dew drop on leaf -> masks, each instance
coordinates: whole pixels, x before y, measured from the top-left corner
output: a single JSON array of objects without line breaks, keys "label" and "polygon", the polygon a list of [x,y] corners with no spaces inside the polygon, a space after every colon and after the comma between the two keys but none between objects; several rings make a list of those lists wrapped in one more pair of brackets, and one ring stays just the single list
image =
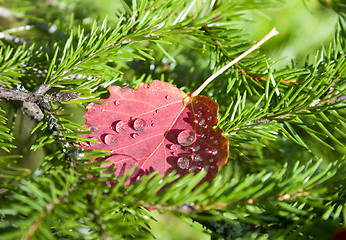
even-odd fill
[{"label": "dew drop on leaf", "polygon": [[92,126],[88,129],[92,132],[97,132],[99,129],[99,127],[97,126]]},{"label": "dew drop on leaf", "polygon": [[133,129],[137,131],[141,131],[144,130],[145,126],[146,128],[146,122],[142,119],[140,118],[138,118],[134,120],[133,123]]},{"label": "dew drop on leaf", "polygon": [[209,167],[209,165],[204,165],[201,169],[201,171],[208,171]]},{"label": "dew drop on leaf", "polygon": [[185,130],[181,132],[180,132],[177,137],[177,142],[182,146],[188,146],[192,144],[196,139],[196,135],[195,132],[189,130]]},{"label": "dew drop on leaf", "polygon": [[177,161],[177,164],[179,168],[184,169],[186,169],[188,167],[189,163],[189,158],[186,157],[186,156],[182,156],[184,157],[180,157]]},{"label": "dew drop on leaf", "polygon": [[201,126],[203,126],[205,123],[205,119],[201,119],[198,124]]},{"label": "dew drop on leaf", "polygon": [[127,122],[121,120],[114,122],[112,125],[113,130],[117,132],[118,133],[122,133],[127,131],[128,127],[128,126]]},{"label": "dew drop on leaf", "polygon": [[166,95],[165,98],[166,100],[170,100],[171,98],[171,96],[170,95]]},{"label": "dew drop on leaf", "polygon": [[191,172],[195,171],[196,167],[195,166],[191,166],[188,170],[190,172]]},{"label": "dew drop on leaf", "polygon": [[115,135],[111,134],[108,134],[104,136],[104,140],[103,140],[106,145],[111,146],[115,145],[117,142],[117,137]]},{"label": "dew drop on leaf", "polygon": [[[89,142],[89,144],[91,147],[95,147],[99,145],[98,143],[93,142]],[[99,140],[95,137],[91,137],[90,139],[98,141]]]},{"label": "dew drop on leaf", "polygon": [[174,151],[178,149],[178,146],[174,144],[173,144],[168,148],[173,151]]},{"label": "dew drop on leaf", "polygon": [[161,110],[157,109],[156,108],[155,113],[159,113],[160,111]]},{"label": "dew drop on leaf", "polygon": [[150,87],[150,83],[144,83],[143,86],[145,89],[149,89]]},{"label": "dew drop on leaf", "polygon": [[117,99],[115,102],[114,100],[114,105],[118,106],[120,103]]},{"label": "dew drop on leaf", "polygon": [[193,147],[192,150],[194,152],[196,152],[200,150],[200,147],[201,146],[197,145]]},{"label": "dew drop on leaf", "polygon": [[213,156],[217,155],[218,152],[217,149],[213,149],[211,152],[211,153]]},{"label": "dew drop on leaf", "polygon": [[139,137],[139,134],[135,133],[132,133],[130,136],[135,139]]},{"label": "dew drop on leaf", "polygon": [[194,161],[199,162],[197,161],[201,161],[201,156],[197,154],[196,153],[193,157]]}]

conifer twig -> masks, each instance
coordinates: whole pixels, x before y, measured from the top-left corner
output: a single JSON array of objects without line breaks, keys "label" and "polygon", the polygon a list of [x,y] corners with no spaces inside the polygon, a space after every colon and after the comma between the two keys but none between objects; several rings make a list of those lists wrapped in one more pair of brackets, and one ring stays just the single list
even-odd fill
[{"label": "conifer twig", "polygon": [[192,97],[196,96],[211,82],[217,77],[240,60],[249,54],[256,49],[261,45],[272,37],[280,33],[274,28],[258,42],[251,47],[246,51],[230,62],[224,66],[212,75],[207,79],[205,81],[199,88],[190,94],[190,97]]}]

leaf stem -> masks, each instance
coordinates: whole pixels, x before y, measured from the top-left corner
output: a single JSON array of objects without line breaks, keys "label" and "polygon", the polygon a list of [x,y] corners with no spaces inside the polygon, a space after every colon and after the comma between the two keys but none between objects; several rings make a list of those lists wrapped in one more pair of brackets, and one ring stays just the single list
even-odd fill
[{"label": "leaf stem", "polygon": [[272,37],[280,33],[274,28],[258,42],[251,47],[246,51],[230,62],[221,68],[212,75],[207,79],[204,82],[200,87],[190,94],[190,97],[192,97],[196,96],[211,82],[229,68],[243,58],[249,54],[261,45]]}]

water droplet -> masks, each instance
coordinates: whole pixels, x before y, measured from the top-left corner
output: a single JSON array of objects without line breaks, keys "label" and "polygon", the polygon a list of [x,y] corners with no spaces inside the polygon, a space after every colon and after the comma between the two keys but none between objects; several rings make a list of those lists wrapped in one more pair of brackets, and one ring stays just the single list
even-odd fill
[{"label": "water droplet", "polygon": [[216,137],[212,136],[209,136],[211,137],[208,139],[212,140]]},{"label": "water droplet", "polygon": [[140,118],[138,118],[134,120],[133,123],[133,127],[136,131],[140,131],[144,130],[144,129],[146,126],[146,122],[142,119]]},{"label": "water droplet", "polygon": [[144,83],[143,86],[143,88],[148,89],[150,88],[150,83]]},{"label": "water droplet", "polygon": [[209,116],[207,119],[209,122],[212,118],[212,116]]},{"label": "water droplet", "polygon": [[185,157],[187,156],[182,156],[184,157],[180,157],[177,161],[177,165],[180,167],[178,168],[185,169],[188,167],[189,163],[189,158]]},{"label": "water droplet", "polygon": [[[93,142],[89,142],[89,144],[91,147],[95,147],[99,145],[99,143]],[[99,140],[95,137],[91,137],[90,139],[98,141]]]},{"label": "water droplet", "polygon": [[139,134],[135,133],[132,133],[130,136],[135,139],[139,137]]},{"label": "water droplet", "polygon": [[214,160],[215,159],[209,159],[209,161],[211,164]]},{"label": "water droplet", "polygon": [[200,111],[198,111],[196,115],[197,117],[201,117],[202,116],[202,112]]},{"label": "water droplet", "polygon": [[215,140],[214,139],[213,144],[217,146],[219,144],[217,140]]},{"label": "water droplet", "polygon": [[159,113],[160,111],[161,110],[157,109],[156,108],[155,113]]},{"label": "water droplet", "polygon": [[193,157],[194,161],[197,162],[201,161],[201,156],[197,154],[196,153]]},{"label": "water droplet", "polygon": [[200,150],[200,147],[201,146],[197,145],[193,147],[192,150],[194,152],[196,152]]},{"label": "water droplet", "polygon": [[128,127],[128,123],[124,121],[120,120],[119,121],[113,122],[112,125],[113,130],[119,133],[122,133],[127,131]]},{"label": "water droplet", "polygon": [[207,135],[203,134],[202,133],[201,138],[206,138],[206,136]]},{"label": "water droplet", "polygon": [[156,87],[157,90],[161,90],[162,88],[159,86]]},{"label": "water droplet", "polygon": [[196,135],[195,132],[189,130],[185,130],[181,132],[180,132],[177,137],[177,142],[182,146],[188,146],[192,144],[196,139]]},{"label": "water droplet", "polygon": [[209,167],[209,165],[204,165],[201,169],[201,171],[208,171]]},{"label": "water droplet", "polygon": [[153,123],[152,122],[150,126],[153,127],[156,125]]},{"label": "water droplet", "polygon": [[205,123],[205,119],[202,118],[199,122],[198,124],[201,126],[203,126]]},{"label": "water droplet", "polygon": [[108,134],[104,136],[104,143],[109,146],[112,146],[116,144],[117,142],[117,137],[115,135],[111,134]]},{"label": "water droplet", "polygon": [[171,96],[170,95],[166,95],[165,98],[166,100],[170,100],[171,98]]},{"label": "water droplet", "polygon": [[190,172],[191,172],[195,171],[196,167],[195,166],[191,166],[188,170]]},{"label": "water droplet", "polygon": [[211,153],[213,156],[217,155],[218,152],[217,149],[213,149],[211,152]]},{"label": "water droplet", "polygon": [[88,129],[92,132],[97,132],[99,130],[98,126],[92,126]]},{"label": "water droplet", "polygon": [[174,144],[173,144],[169,147],[171,151],[172,149],[174,151],[178,149],[178,146]]},{"label": "water droplet", "polygon": [[121,103],[117,100],[113,102],[115,103],[114,104],[117,106]]}]

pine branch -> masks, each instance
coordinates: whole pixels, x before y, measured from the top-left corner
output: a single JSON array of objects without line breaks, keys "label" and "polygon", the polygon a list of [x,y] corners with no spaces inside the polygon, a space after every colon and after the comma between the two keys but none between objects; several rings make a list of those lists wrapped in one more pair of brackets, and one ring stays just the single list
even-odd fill
[{"label": "pine branch", "polygon": [[[10,106],[8,112],[1,104],[0,147],[9,153],[0,157],[0,237],[6,239],[70,239],[153,238],[149,224],[153,220],[151,209],[174,213],[181,219],[192,219],[194,225],[199,224],[215,239],[255,238],[274,239],[281,237],[294,239],[299,235],[310,238],[319,223],[342,227],[346,198],[345,159],[343,155],[346,122],[344,117],[345,101],[345,40],[344,21],[341,17],[334,40],[328,49],[322,48],[313,61],[302,66],[288,66],[283,69],[274,69],[273,62],[258,50],[231,67],[202,91],[220,104],[220,125],[231,142],[229,163],[223,167],[214,182],[201,182],[206,172],[180,177],[172,172],[163,178],[154,172],[127,186],[123,185],[133,172],[128,172],[121,178],[114,175],[114,167],[100,167],[105,162],[96,161],[111,153],[97,150],[81,151],[77,145],[94,140],[80,137],[87,129],[82,127],[82,115],[86,103],[95,103],[107,93],[106,88],[113,84],[135,88],[138,83],[158,78],[172,83],[187,92],[192,92],[203,80],[243,52],[253,44],[239,26],[246,19],[245,10],[279,6],[282,1],[165,1],[123,1],[123,9],[117,13],[117,19],[78,25],[98,12],[91,4],[74,22],[64,13],[75,10],[54,0],[55,9],[49,2],[13,1],[23,5],[18,15],[14,10],[5,18],[43,31],[42,39],[25,37],[19,34],[20,28],[2,29],[5,38],[0,39],[0,98],[30,106],[28,114],[38,119],[31,132],[35,143],[24,147],[43,152],[44,159],[39,168],[32,170],[18,166],[18,159],[23,158],[15,150],[22,131],[12,116],[16,110]],[[324,151],[333,150],[332,160],[317,161],[315,142]],[[342,15],[343,6],[337,0],[329,2],[323,1]],[[26,6],[39,6],[43,11],[38,17]],[[298,145],[306,147],[312,155],[307,155]],[[25,44],[17,43],[16,38]]]}]

